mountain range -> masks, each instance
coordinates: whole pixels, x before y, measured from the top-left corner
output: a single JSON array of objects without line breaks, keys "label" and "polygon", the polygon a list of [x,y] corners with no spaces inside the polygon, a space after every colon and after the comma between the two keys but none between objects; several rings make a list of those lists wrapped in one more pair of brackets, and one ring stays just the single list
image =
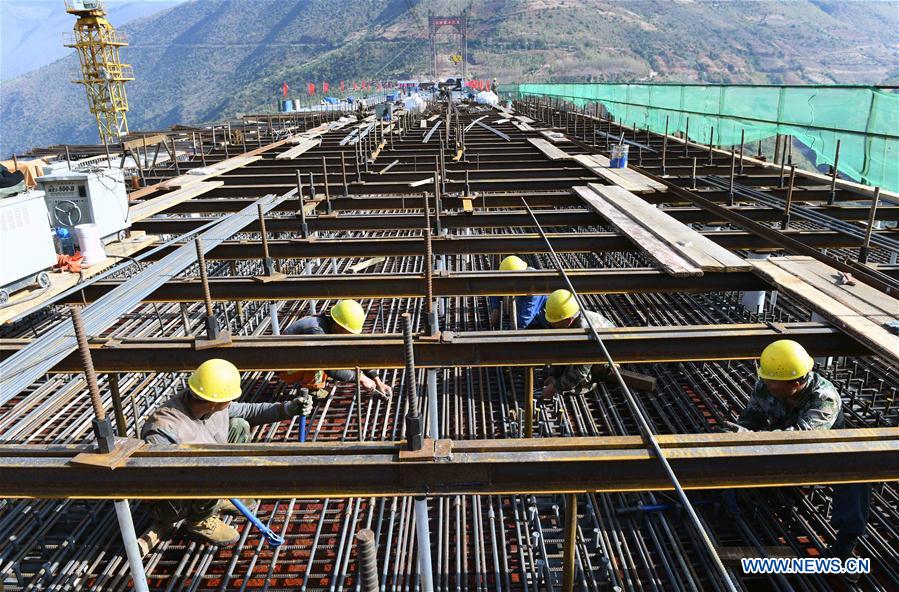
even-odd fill
[{"label": "mountain range", "polygon": [[[63,34],[71,32],[76,18],[66,12],[64,3],[59,0],[1,0],[0,5],[0,80],[8,80],[60,59],[72,51],[62,45]],[[106,3],[108,20],[116,27],[174,6],[182,0],[113,0]]]},{"label": "mountain range", "polygon": [[[176,123],[210,122],[241,113],[274,110],[283,81],[289,83],[292,96],[305,91],[307,82],[329,81],[335,90],[339,81],[378,80],[430,76],[427,31],[427,14],[457,14],[467,6],[470,14],[468,69],[471,77],[497,78],[500,83],[527,81],[695,81],[738,83],[829,83],[884,84],[899,80],[896,55],[899,12],[895,1],[795,0],[791,1],[591,0],[297,0],[190,0],[124,26],[131,44],[122,50],[122,59],[134,66],[136,80],[128,84],[131,130],[161,129]],[[77,75],[78,61],[73,54],[9,81],[0,82],[0,155],[48,144],[97,142],[96,126],[87,109],[83,88],[70,82]],[[457,68],[447,59],[459,46],[449,33],[441,33],[438,45],[440,75],[453,74]]]}]

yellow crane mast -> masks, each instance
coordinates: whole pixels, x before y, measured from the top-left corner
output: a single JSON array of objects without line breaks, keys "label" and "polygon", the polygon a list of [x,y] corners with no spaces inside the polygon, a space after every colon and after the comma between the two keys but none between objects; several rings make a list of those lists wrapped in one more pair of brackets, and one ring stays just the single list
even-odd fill
[{"label": "yellow crane mast", "polygon": [[89,109],[96,118],[101,143],[118,142],[128,132],[127,114],[128,106],[125,83],[134,79],[131,65],[122,63],[119,57],[119,48],[129,45],[123,34],[116,31],[105,17],[106,12],[99,0],[66,0],[66,11],[78,17],[71,37],[65,45],[76,49],[81,65],[82,79],[72,81],[85,86]]}]

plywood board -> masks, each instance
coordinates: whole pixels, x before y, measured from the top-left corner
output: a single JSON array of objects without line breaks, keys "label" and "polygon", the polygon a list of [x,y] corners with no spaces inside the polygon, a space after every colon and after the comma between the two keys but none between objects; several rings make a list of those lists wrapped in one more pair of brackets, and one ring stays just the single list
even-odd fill
[{"label": "plywood board", "polygon": [[663,242],[636,221],[618,209],[589,187],[585,186],[574,186],[574,191],[583,198],[588,208],[599,214],[609,221],[617,230],[632,241],[636,246],[653,260],[667,273],[674,276],[699,276],[704,275],[702,269],[685,259],[667,244]]}]

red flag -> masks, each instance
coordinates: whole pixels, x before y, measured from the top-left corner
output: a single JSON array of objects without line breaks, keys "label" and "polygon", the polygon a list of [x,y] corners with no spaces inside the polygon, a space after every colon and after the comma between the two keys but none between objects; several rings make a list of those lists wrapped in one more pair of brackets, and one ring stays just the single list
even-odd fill
[{"label": "red flag", "polygon": [[357,82],[353,82],[353,89],[354,91],[358,90],[358,84]]},{"label": "red flag", "polygon": [[313,83],[308,83],[308,94],[310,95],[314,95],[315,93],[315,84]]},{"label": "red flag", "polygon": [[339,88],[341,92],[344,91],[345,84],[343,80],[341,80],[339,84]]},{"label": "red flag", "polygon": [[282,91],[283,97],[287,98],[288,94],[289,87],[287,84],[285,80],[282,85]]},{"label": "red flag", "polygon": [[327,82],[323,82],[322,85],[322,92],[324,93],[328,93],[329,89],[329,83]]}]

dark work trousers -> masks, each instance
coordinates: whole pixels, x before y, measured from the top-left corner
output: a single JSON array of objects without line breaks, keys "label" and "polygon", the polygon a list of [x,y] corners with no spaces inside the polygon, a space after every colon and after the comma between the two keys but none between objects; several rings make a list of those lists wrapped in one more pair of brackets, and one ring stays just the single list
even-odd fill
[{"label": "dark work trousers", "polygon": [[[169,528],[181,520],[189,522],[199,522],[211,516],[215,513],[219,500],[176,500],[153,501],[150,510],[155,524],[164,528]],[[239,418],[232,418],[229,423],[228,443],[245,443],[249,440],[250,432],[250,425],[246,420]]]},{"label": "dark work trousers", "polygon": [[837,532],[836,540],[832,548],[834,556],[844,559],[851,556],[860,536],[865,533],[869,515],[870,495],[870,483],[852,483],[850,484],[839,484],[833,486],[833,503],[831,523]]}]

